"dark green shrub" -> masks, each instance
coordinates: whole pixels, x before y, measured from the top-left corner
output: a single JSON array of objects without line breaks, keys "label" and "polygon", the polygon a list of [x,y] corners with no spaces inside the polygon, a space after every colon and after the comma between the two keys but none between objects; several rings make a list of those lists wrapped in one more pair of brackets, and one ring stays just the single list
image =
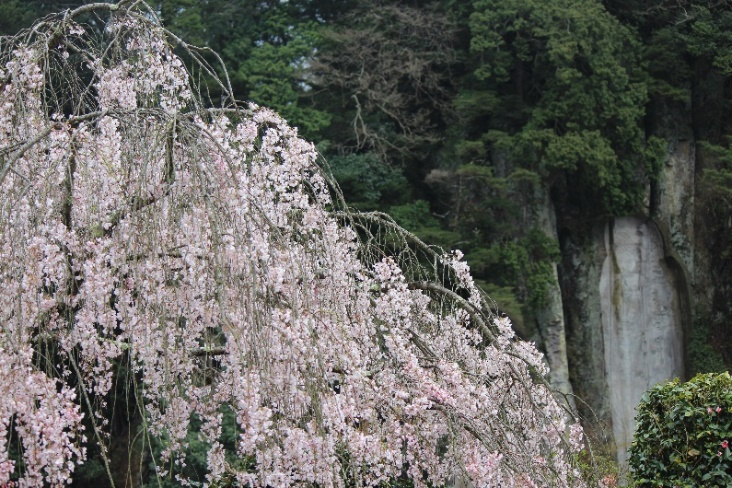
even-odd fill
[{"label": "dark green shrub", "polygon": [[646,393],[637,409],[635,438],[630,450],[629,466],[637,486],[645,487],[660,486],[694,487],[703,486],[732,486],[732,454],[729,447],[732,442],[732,377],[727,372],[719,374],[699,374],[685,384],[677,380],[656,386]]}]

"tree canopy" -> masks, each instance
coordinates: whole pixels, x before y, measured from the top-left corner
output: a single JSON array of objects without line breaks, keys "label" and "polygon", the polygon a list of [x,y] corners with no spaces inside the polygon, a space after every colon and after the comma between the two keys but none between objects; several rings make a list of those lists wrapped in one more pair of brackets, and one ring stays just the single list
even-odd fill
[{"label": "tree canopy", "polygon": [[[1,44],[0,147],[0,402],[0,485],[16,480],[29,487],[69,483],[91,444],[97,445],[110,481],[110,406],[119,404],[119,382],[125,382],[125,408],[137,412],[143,443],[163,446],[154,475],[160,477],[184,461],[186,436],[195,419],[207,455],[206,479],[210,484],[228,479],[250,486],[375,486],[401,477],[419,486],[440,485],[459,477],[477,486],[583,486],[572,458],[581,447],[582,430],[559,405],[543,380],[547,370],[534,346],[516,339],[507,319],[494,316],[458,252],[444,254],[426,245],[380,213],[358,213],[348,210],[336,185],[318,163],[317,151],[273,111],[239,101],[200,51],[161,27],[155,10],[143,2],[90,4],[43,20]],[[228,457],[221,438],[224,411],[234,413],[237,431],[234,463]],[[177,52],[183,52],[205,76],[192,77]],[[94,27],[81,20],[93,13]],[[203,100],[202,92],[222,94]]]}]

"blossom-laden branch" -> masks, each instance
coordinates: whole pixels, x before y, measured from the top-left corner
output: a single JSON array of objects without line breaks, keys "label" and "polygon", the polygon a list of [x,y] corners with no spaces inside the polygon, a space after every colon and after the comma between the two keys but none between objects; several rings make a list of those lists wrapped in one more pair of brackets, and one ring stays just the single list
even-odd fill
[{"label": "blossom-laden branch", "polygon": [[[579,448],[564,412],[540,378],[546,371],[534,346],[515,340],[507,320],[493,317],[459,253],[444,255],[418,242],[386,217],[351,213],[318,163],[315,149],[273,112],[253,105],[205,109],[180,59],[172,52],[167,35],[143,1],[90,7],[45,20],[19,37],[0,42],[0,131],[3,140],[0,190],[0,376],[0,485],[17,480],[28,486],[59,485],[72,479],[75,463],[85,461],[82,416],[87,416],[100,443],[106,438],[103,404],[113,393],[116,365],[126,363],[139,379],[136,398],[150,435],[167,439],[162,461],[183,460],[185,439],[193,416],[200,418],[202,440],[208,444],[208,482],[234,475],[243,486],[376,485],[407,475],[417,487],[444,484],[458,476],[477,486],[582,486],[571,458]],[[257,461],[244,469],[226,464],[221,436],[223,405],[235,412],[238,430],[237,456]],[[105,31],[91,35],[73,16],[98,8],[107,11]],[[53,343],[53,354],[42,353],[41,344]]]}]

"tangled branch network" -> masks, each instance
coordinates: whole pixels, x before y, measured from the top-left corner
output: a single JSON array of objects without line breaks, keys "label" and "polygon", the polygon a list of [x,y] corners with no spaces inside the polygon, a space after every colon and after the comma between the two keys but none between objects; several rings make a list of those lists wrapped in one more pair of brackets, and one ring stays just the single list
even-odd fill
[{"label": "tangled branch network", "polygon": [[[533,345],[516,340],[507,319],[494,317],[458,252],[444,254],[425,245],[383,215],[349,211],[312,146],[272,111],[233,100],[225,75],[219,80],[206,57],[162,28],[153,10],[140,2],[92,4],[45,19],[18,36],[0,40],[0,485],[14,481],[26,487],[69,484],[91,441],[98,443],[109,474],[107,403],[121,365],[130,372],[146,437],[165,439],[162,462],[183,461],[185,439],[193,417],[200,419],[202,439],[207,443],[208,483],[226,478],[250,486],[373,486],[407,476],[419,487],[463,481],[471,486],[583,486],[572,460],[581,447],[582,429],[566,414],[543,381],[546,369]],[[237,455],[254,461],[240,466],[227,462],[221,438],[223,407],[234,411],[238,430]],[[176,53],[190,59],[195,77]]]}]

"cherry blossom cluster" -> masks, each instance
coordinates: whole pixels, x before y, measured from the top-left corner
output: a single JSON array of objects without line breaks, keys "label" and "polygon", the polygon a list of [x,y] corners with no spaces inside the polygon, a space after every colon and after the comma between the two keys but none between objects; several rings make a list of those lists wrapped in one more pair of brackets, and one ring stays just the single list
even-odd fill
[{"label": "cherry blossom cluster", "polygon": [[[0,111],[0,398],[0,485],[16,480],[27,486],[60,485],[71,479],[75,462],[85,461],[83,415],[103,432],[103,410],[91,410],[112,394],[116,364],[126,363],[140,379],[138,395],[150,434],[165,439],[164,461],[184,462],[185,441],[194,414],[202,421],[201,436],[208,445],[208,482],[233,474],[242,485],[279,487],[299,484],[375,486],[406,475],[420,488],[463,480],[475,486],[583,486],[571,457],[581,449],[582,430],[562,409],[541,379],[548,371],[534,346],[517,340],[507,319],[493,317],[459,252],[435,257],[433,273],[415,271],[369,233],[382,223],[390,234],[407,235],[404,230],[342,210],[314,149],[275,113],[253,105],[200,109],[181,60],[174,55],[159,24],[137,11],[106,3],[110,16],[106,42],[96,46],[70,15],[41,26],[2,53]],[[221,439],[223,405],[235,412],[239,431],[237,455],[255,460],[255,468],[239,472],[226,463]],[[23,471],[11,457],[11,443],[21,449]]]}]

